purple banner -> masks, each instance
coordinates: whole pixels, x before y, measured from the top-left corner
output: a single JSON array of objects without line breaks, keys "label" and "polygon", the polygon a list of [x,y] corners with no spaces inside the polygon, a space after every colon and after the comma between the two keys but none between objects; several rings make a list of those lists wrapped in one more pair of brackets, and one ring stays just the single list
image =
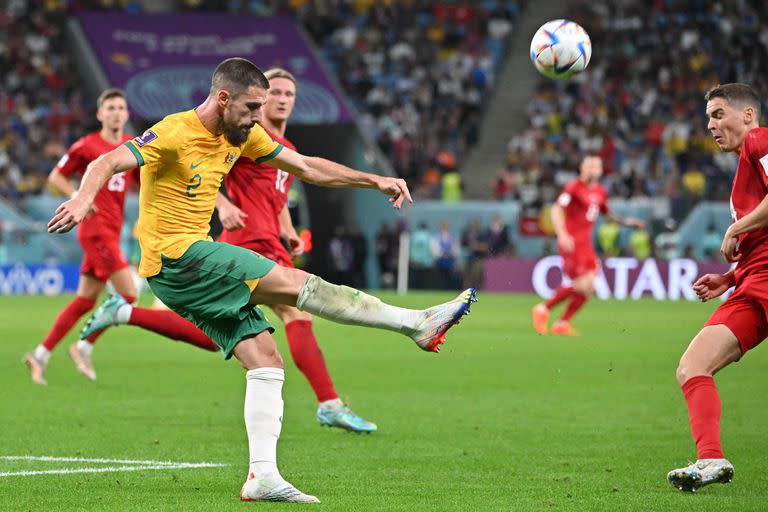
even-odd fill
[{"label": "purple banner", "polygon": [[159,119],[168,114],[193,108],[207,96],[212,72],[219,61],[235,56],[247,58],[264,70],[274,66],[286,68],[296,76],[298,82],[298,94],[292,122],[299,124],[316,124],[348,121],[352,118],[339,92],[328,77],[293,19],[289,17],[254,17],[245,15],[211,14],[167,14],[127,16],[123,14],[99,13],[82,13],[78,18],[111,84],[125,89],[133,112],[146,119]]},{"label": "purple banner", "polygon": [[[725,273],[730,267],[726,263],[700,262],[688,259],[674,259],[669,261],[650,259],[640,261],[634,258],[617,258],[605,258],[595,283],[595,294],[602,299],[637,299],[644,296],[650,296],[658,300],[696,300],[696,296],[692,289],[692,285],[699,276],[708,273]],[[516,292],[535,293],[547,299],[565,279],[562,270],[562,262],[560,256],[550,256],[538,260],[507,258],[490,258],[486,260],[484,290],[495,292]]]}]

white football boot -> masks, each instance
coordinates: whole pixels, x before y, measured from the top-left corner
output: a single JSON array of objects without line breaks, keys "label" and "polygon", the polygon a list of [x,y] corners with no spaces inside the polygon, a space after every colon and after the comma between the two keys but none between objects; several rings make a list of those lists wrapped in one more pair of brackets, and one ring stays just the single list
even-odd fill
[{"label": "white football boot", "polygon": [[440,347],[445,341],[447,331],[461,320],[463,316],[469,314],[471,304],[477,301],[474,288],[468,288],[452,301],[429,308],[422,313],[424,317],[414,333],[410,334],[411,339],[423,350],[431,352],[439,352]]},{"label": "white football boot", "polygon": [[320,500],[314,496],[304,494],[282,478],[279,474],[275,473],[261,476],[257,479],[254,474],[250,473],[248,479],[243,486],[240,493],[240,497],[242,501],[272,501],[306,503],[320,503]]},{"label": "white football boot", "polygon": [[730,483],[734,475],[734,467],[727,459],[722,458],[718,459],[699,459],[695,463],[691,463],[686,467],[673,470],[668,473],[667,478],[671,485],[682,491],[689,492],[694,492],[704,486],[714,483]]},{"label": "white football boot", "polygon": [[92,381],[95,381],[97,377],[93,366],[91,352],[92,350],[82,346],[86,342],[80,343],[84,340],[82,340],[73,344],[69,348],[69,353],[78,371],[88,379]]}]

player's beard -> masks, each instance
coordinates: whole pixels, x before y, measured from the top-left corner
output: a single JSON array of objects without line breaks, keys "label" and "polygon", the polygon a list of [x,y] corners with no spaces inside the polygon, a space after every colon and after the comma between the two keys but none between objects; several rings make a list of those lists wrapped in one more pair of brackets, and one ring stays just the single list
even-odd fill
[{"label": "player's beard", "polygon": [[238,125],[230,126],[225,123],[222,116],[220,115],[217,120],[217,127],[223,134],[225,138],[231,145],[239,147],[245,143],[248,138],[252,126],[240,126]]}]

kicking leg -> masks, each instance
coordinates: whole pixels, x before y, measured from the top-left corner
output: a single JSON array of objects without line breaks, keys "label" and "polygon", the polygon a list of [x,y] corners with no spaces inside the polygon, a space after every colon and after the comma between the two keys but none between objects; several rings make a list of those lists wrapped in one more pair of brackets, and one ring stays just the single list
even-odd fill
[{"label": "kicking leg", "polygon": [[340,323],[380,328],[398,332],[408,336],[424,350],[437,352],[444,341],[446,332],[461,319],[463,315],[468,313],[471,303],[475,301],[473,288],[466,290],[452,301],[424,310],[414,310],[388,305],[377,298],[352,288],[332,284],[301,270],[276,266],[259,281],[251,296],[251,304],[280,304],[295,305],[299,310]]},{"label": "kicking leg", "polygon": [[307,379],[316,395],[318,402],[317,419],[321,425],[338,427],[355,432],[373,432],[377,430],[377,426],[373,423],[365,420],[354,413],[339,397],[335,389],[321,350],[313,332],[312,315],[301,311],[292,306],[280,305],[271,305],[272,308],[285,326],[287,340],[292,357],[296,365]]},{"label": "kicking leg", "polygon": [[678,489],[692,492],[703,486],[716,482],[727,483],[731,481],[734,472],[733,467],[724,457],[721,446],[720,435],[721,403],[713,377],[716,372],[740,358],[742,354],[738,339],[727,326],[720,324],[705,326],[693,340],[682,357],[677,372],[677,379],[682,388],[688,408],[691,431],[697,446],[697,461],[687,467],[674,470],[668,474],[668,481]]},{"label": "kicking leg", "polygon": [[304,494],[282,478],[277,467],[276,458],[277,443],[281,432],[283,412],[282,387],[284,379],[283,361],[278,351],[273,337],[267,330],[257,335],[245,339],[236,345],[234,354],[246,371],[246,392],[244,410],[244,416],[249,446],[249,465],[248,478],[241,490],[241,499],[245,501],[285,501],[311,503],[320,502],[316,497]]}]

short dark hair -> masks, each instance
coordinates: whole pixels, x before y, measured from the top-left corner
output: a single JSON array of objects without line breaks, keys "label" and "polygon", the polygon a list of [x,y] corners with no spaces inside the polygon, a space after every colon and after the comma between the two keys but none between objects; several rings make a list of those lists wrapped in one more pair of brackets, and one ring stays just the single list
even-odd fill
[{"label": "short dark hair", "polygon": [[725,99],[730,104],[738,104],[752,107],[759,118],[761,111],[761,101],[757,92],[752,86],[742,83],[728,83],[726,84],[720,84],[712,88],[705,94],[704,98],[707,102],[718,97]]},{"label": "short dark hair", "polygon": [[101,93],[98,97],[96,103],[99,110],[105,101],[117,97],[125,99],[126,98],[124,90],[119,88],[108,88]]},{"label": "short dark hair", "polygon": [[227,59],[221,62],[216,68],[213,73],[211,83],[211,93],[220,90],[226,90],[231,93],[233,97],[240,95],[247,89],[254,85],[265,89],[269,89],[269,82],[262,71],[254,64],[246,59],[237,57]]}]

